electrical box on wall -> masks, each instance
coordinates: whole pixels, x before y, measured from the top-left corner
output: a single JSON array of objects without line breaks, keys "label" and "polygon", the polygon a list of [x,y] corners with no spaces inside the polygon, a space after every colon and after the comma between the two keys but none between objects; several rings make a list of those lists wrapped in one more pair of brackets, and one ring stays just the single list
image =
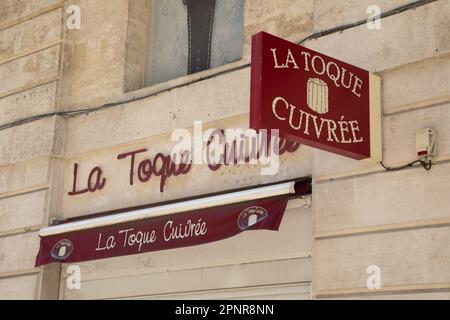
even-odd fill
[{"label": "electrical box on wall", "polygon": [[422,160],[429,160],[433,157],[437,155],[437,142],[435,129],[427,128],[425,129],[421,129],[416,132],[416,149],[417,157]]}]

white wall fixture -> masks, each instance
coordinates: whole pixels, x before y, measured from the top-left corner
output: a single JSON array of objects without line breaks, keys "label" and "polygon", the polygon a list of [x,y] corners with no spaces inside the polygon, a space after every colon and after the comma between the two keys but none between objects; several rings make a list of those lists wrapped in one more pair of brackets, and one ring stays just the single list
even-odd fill
[{"label": "white wall fixture", "polygon": [[421,129],[416,132],[416,150],[417,156],[420,160],[424,161],[431,160],[431,158],[437,155],[437,138],[435,130],[430,128]]}]

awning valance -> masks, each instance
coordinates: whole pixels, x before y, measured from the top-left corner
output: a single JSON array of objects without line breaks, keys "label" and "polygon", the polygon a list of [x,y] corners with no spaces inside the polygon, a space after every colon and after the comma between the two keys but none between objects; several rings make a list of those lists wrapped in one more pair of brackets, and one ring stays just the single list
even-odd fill
[{"label": "awning valance", "polygon": [[265,229],[270,230],[278,230],[289,196],[296,192],[295,182],[289,182],[280,184],[185,201],[122,213],[61,224],[44,228],[38,232],[41,238],[40,249],[36,259],[36,266],[57,262],[72,263],[147,252],[198,245],[228,238],[247,230]]}]

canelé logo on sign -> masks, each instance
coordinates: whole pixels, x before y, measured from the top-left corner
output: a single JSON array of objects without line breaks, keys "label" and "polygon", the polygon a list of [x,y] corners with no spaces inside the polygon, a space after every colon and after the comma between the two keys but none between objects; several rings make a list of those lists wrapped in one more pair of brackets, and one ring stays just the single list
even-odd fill
[{"label": "canel\u00e9 logo on sign", "polygon": [[381,122],[380,99],[380,79],[367,71],[261,31],[252,37],[251,88],[250,127],[254,129],[279,129],[281,137],[307,145],[359,160],[369,158],[377,161],[381,160]]},{"label": "canel\u00e9 logo on sign", "polygon": [[240,229],[240,230],[244,230],[252,226],[266,218],[268,214],[267,210],[262,207],[258,206],[252,206],[243,210],[240,214],[238,220],[238,225]]},{"label": "canel\u00e9 logo on sign", "polygon": [[67,239],[63,239],[59,241],[53,246],[53,247],[51,251],[51,255],[54,259],[59,260],[63,260],[70,256],[73,250],[73,245],[71,241]]}]

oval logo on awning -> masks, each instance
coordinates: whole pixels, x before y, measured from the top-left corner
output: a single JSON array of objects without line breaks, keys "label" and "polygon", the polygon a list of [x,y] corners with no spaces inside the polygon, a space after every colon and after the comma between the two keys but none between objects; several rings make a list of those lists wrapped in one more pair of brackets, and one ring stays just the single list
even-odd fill
[{"label": "oval logo on awning", "polygon": [[51,254],[51,256],[55,259],[60,260],[64,260],[68,257],[70,256],[73,251],[73,245],[71,241],[67,239],[64,239],[57,242],[52,249]]},{"label": "oval logo on awning", "polygon": [[267,210],[262,207],[258,206],[252,206],[243,210],[240,214],[238,220],[238,225],[241,230],[244,230],[252,226],[266,218],[268,214]]}]

